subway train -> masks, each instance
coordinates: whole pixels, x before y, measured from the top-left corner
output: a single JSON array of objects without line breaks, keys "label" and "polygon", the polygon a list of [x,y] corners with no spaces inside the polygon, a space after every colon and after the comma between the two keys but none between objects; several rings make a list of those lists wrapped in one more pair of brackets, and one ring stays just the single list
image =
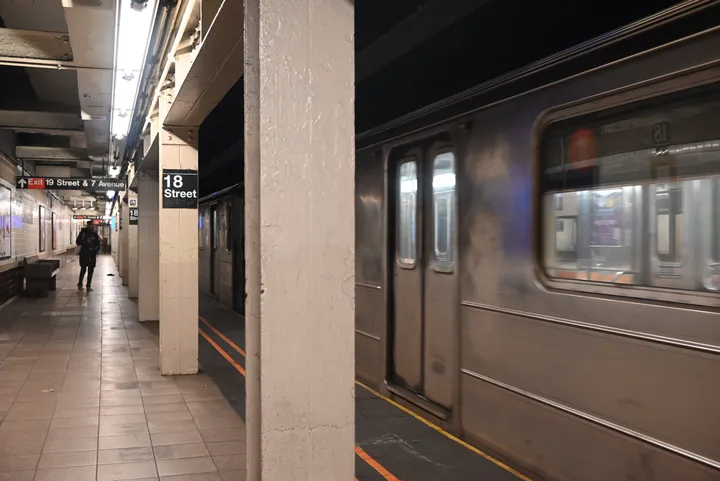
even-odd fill
[{"label": "subway train", "polygon": [[[454,433],[520,465],[542,478],[572,481],[704,481],[720,479],[720,35],[718,2],[689,1],[358,136],[356,162],[356,377]],[[242,187],[235,186],[202,200],[200,218],[201,288],[241,312],[244,301],[242,242]]]}]

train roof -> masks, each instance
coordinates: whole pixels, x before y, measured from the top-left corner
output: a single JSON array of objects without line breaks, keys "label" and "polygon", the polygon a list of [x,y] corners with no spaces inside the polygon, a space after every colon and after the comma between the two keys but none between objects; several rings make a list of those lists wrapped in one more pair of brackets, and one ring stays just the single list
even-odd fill
[{"label": "train roof", "polygon": [[222,189],[199,199],[199,204],[201,204],[221,198],[231,194],[232,193],[237,190],[242,189],[244,183],[237,183]]}]

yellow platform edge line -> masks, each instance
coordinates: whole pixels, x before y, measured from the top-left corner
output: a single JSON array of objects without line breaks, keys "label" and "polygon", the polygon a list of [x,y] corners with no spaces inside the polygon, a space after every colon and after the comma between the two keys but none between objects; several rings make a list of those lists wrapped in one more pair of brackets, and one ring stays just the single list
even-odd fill
[{"label": "yellow platform edge line", "polygon": [[379,398],[389,403],[413,417],[448,438],[489,461],[501,468],[509,472],[524,481],[533,481],[531,479],[504,463],[496,459],[488,454],[453,435],[407,408],[380,393],[361,382],[356,380],[355,383],[373,394]]},{"label": "yellow platform edge line", "polygon": [[[360,381],[355,380],[356,384],[362,387],[376,396],[401,410],[448,438],[489,461],[524,481],[534,481],[506,464],[496,459],[488,454],[453,435],[407,408],[378,392]],[[245,357],[245,352],[233,343],[228,341],[226,337],[218,332],[207,320],[199,316],[199,318],[224,340],[230,344],[236,351]],[[218,346],[200,329],[198,329],[203,336],[218,350]],[[240,372],[245,375],[244,369]],[[220,348],[221,354],[225,353]],[[230,363],[236,364],[234,360]]]}]

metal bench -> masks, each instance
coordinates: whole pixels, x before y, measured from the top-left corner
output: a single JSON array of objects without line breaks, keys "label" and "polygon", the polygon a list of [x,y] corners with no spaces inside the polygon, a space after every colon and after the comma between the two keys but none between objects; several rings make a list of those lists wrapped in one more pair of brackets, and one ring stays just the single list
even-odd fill
[{"label": "metal bench", "polygon": [[60,271],[60,260],[50,259],[38,260],[30,263],[27,258],[23,269],[23,273],[25,278],[25,293],[26,297],[47,297],[50,291],[55,291],[57,275]]}]

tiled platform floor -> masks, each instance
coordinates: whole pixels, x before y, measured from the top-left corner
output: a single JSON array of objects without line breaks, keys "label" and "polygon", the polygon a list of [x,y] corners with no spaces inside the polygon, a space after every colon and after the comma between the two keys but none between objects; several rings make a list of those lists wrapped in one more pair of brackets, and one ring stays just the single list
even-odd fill
[{"label": "tiled platform floor", "polygon": [[137,322],[137,307],[121,283],[110,256],[99,257],[92,293],[78,292],[76,286],[79,267],[75,261],[62,268],[58,281],[58,290],[46,299],[19,299],[0,311],[0,481],[118,481],[122,480],[203,481],[229,481],[244,480],[245,425],[207,375],[162,377],[158,370],[157,324],[148,326]]}]

